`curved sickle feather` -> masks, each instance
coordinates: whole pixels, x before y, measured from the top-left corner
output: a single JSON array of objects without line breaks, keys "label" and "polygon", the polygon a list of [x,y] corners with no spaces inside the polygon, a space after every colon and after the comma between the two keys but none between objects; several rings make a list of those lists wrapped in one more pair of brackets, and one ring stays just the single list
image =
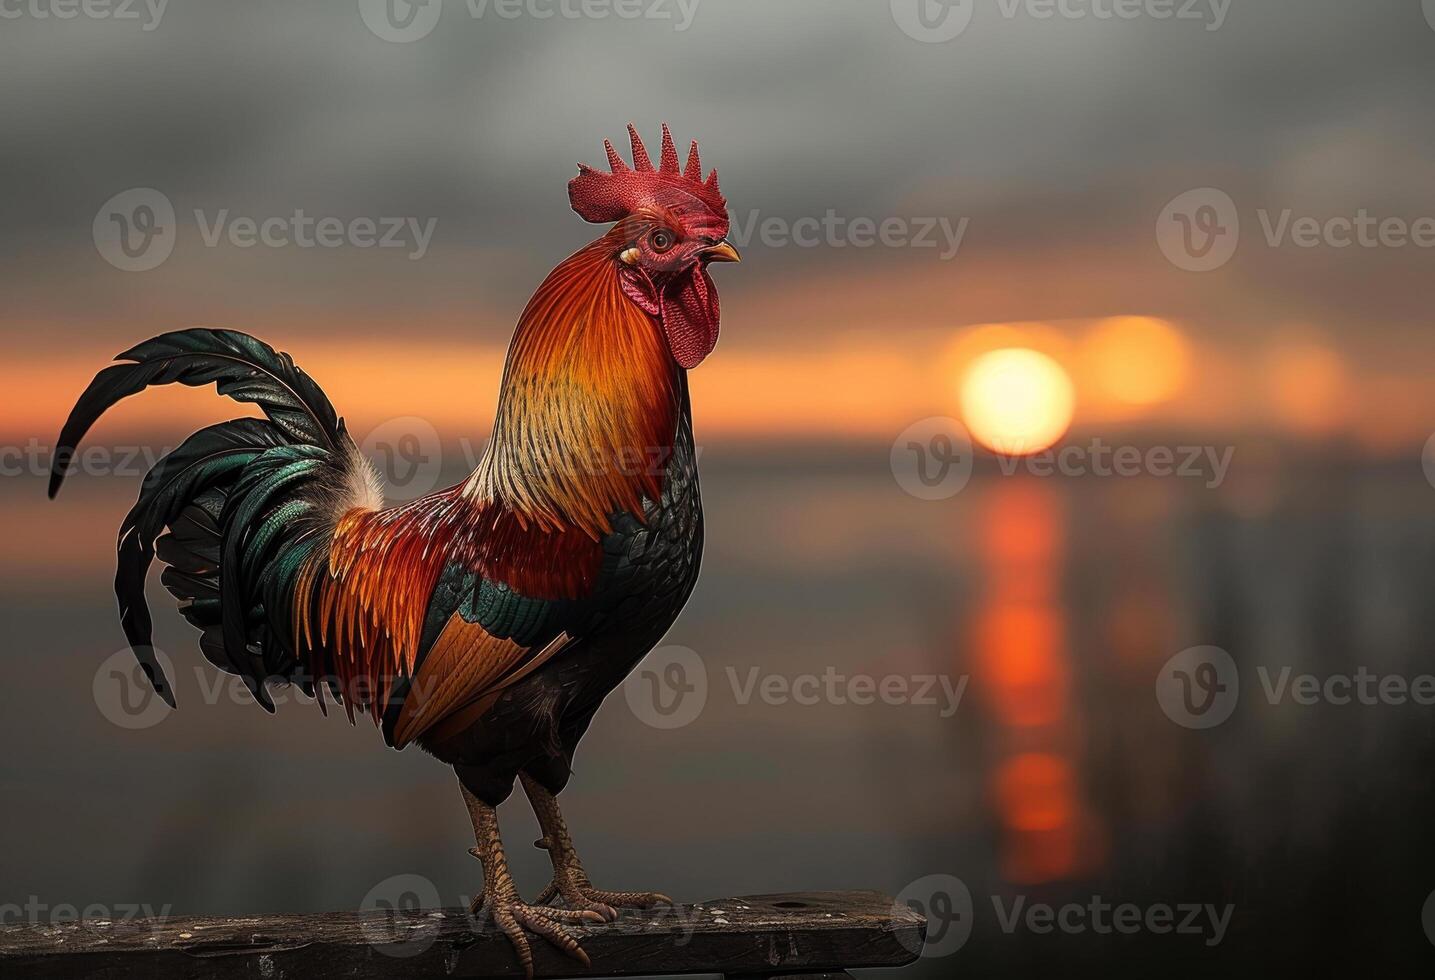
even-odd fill
[{"label": "curved sickle feather", "polygon": [[112,365],[100,371],[77,401],[60,434],[53,459],[48,494],[53,499],[65,477],[74,452],[89,429],[110,406],[153,385],[179,383],[194,387],[215,382],[219,394],[259,406],[291,443],[316,445],[335,450],[347,439],[342,424],[322,390],[286,355],[253,338],[235,331],[196,328],[159,335],[119,355],[116,359],[134,363]]}]

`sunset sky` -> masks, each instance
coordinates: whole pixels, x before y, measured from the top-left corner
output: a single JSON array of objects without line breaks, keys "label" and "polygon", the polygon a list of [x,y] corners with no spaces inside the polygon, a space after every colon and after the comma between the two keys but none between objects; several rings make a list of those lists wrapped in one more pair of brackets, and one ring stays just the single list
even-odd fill
[{"label": "sunset sky", "polygon": [[[423,416],[446,438],[481,437],[491,417],[503,350],[524,298],[558,260],[598,233],[567,210],[565,182],[632,118],[653,143],[663,119],[719,169],[746,261],[717,271],[724,312],[721,346],[693,376],[699,429],[713,435],[890,439],[917,417],[959,413],[962,368],[1006,324],[1009,343],[1051,355],[1075,382],[1074,433],[1173,429],[1347,440],[1362,450],[1409,455],[1433,428],[1424,366],[1435,353],[1429,321],[1432,249],[1270,245],[1265,224],[1370,213],[1411,223],[1435,214],[1428,119],[1435,34],[1414,3],[1305,2],[1297,35],[1291,5],[1241,5],[1216,32],[1196,23],[1063,21],[980,15],[964,35],[946,44],[919,44],[898,30],[885,4],[763,3],[757,34],[750,4],[702,3],[685,32],[662,20],[474,19],[456,4],[431,35],[409,45],[380,41],[346,1],[246,16],[216,2],[175,6],[153,32],[115,22],[8,21],[0,49],[8,89],[31,93],[0,106],[8,147],[0,166],[8,260],[0,270],[9,361],[3,439],[50,438],[87,378],[122,347],[160,331],[198,324],[246,329],[291,352],[324,386],[357,433],[396,416]],[[418,261],[405,249],[206,246],[215,222],[293,215],[434,220],[432,238]],[[1240,210],[1241,244],[1229,263],[1206,274],[1177,269],[1157,247],[1157,219],[1168,200],[1202,186],[1226,192]],[[151,271],[123,272],[104,261],[91,238],[97,210],[115,194],[138,186],[160,191],[178,214],[173,255]],[[960,248],[852,244],[846,236],[809,248],[761,231],[833,214],[839,220],[965,223]],[[215,405],[192,393],[126,406],[97,435],[152,434],[177,414],[202,419]],[[1159,318],[1171,343],[1155,352],[1117,340],[1103,324],[1119,317]],[[1179,378],[1135,402],[1119,394],[1121,374],[1171,370],[1146,358],[1179,359]],[[794,117],[793,98],[823,90]],[[39,44],[64,29],[64,49]]]}]

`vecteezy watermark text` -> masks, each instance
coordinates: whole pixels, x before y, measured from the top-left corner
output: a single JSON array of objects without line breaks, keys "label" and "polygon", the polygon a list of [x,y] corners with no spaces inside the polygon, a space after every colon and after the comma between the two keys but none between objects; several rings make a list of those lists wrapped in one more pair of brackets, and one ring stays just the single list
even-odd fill
[{"label": "vecteezy watermark text", "polygon": [[[125,477],[144,476],[172,449],[137,445],[121,446],[87,445],[63,456],[59,461],[67,475],[82,474],[88,476],[118,476]],[[55,450],[32,436],[24,445],[0,445],[0,477],[34,476],[43,477],[51,474],[56,458]]]},{"label": "vecteezy watermark text", "polygon": [[[372,887],[360,902],[360,929],[365,939],[379,954],[393,958],[415,957],[433,945],[449,921],[462,918],[464,931],[470,935],[499,934],[502,930],[493,920],[483,896],[458,895],[454,904],[464,912],[443,909],[439,890],[433,881],[420,874],[404,873],[390,876]],[[699,926],[721,917],[720,910],[701,905],[665,905],[651,911],[637,922],[626,916],[604,927],[608,934],[622,934],[631,931],[649,934],[656,920],[664,925],[668,943],[677,947],[687,946]]]},{"label": "vecteezy watermark text", "polygon": [[0,903],[0,925],[27,924],[57,924],[71,922],[83,922],[91,924],[107,924],[137,921],[159,923],[171,914],[172,906],[168,904],[156,908],[150,904],[122,903],[111,905],[93,903],[82,908],[68,903],[51,904],[41,901],[37,895],[30,895],[24,903]]},{"label": "vecteezy watermark text", "polygon": [[1353,674],[1335,673],[1322,676],[1309,673],[1297,673],[1291,666],[1283,666],[1274,671],[1262,664],[1256,668],[1264,695],[1270,704],[1275,705],[1287,702],[1302,706],[1313,706],[1321,703],[1337,706],[1356,704],[1365,706],[1414,704],[1424,706],[1435,705],[1435,675],[1422,674],[1411,677],[1393,673],[1380,674],[1360,665]]},{"label": "vecteezy watermark text", "polygon": [[1234,446],[1228,446],[1219,450],[1213,446],[1156,446],[1145,448],[1130,445],[1114,446],[1106,444],[1099,438],[1093,438],[1087,446],[1072,444],[1031,454],[998,453],[996,462],[1003,475],[1010,476],[1023,469],[1030,475],[1040,477],[1059,475],[1077,477],[1085,476],[1129,478],[1139,476],[1190,478],[1203,479],[1206,489],[1216,489],[1223,483],[1234,455]]},{"label": "vecteezy watermark text", "polygon": [[[530,19],[537,20],[605,20],[611,18],[623,20],[646,20],[672,23],[674,32],[685,32],[692,24],[701,0],[465,0],[463,5],[471,19],[478,20],[491,15],[504,20]],[[418,41],[432,32],[440,20],[444,5],[443,0],[359,0],[359,9],[364,23],[374,35],[384,41],[403,43]]]},{"label": "vecteezy watermark text", "polygon": [[526,17],[542,20],[557,18],[571,20],[583,19],[600,20],[607,19],[672,21],[674,31],[686,31],[692,24],[701,0],[464,0],[473,19],[480,19],[490,11],[500,18],[512,20]]},{"label": "vecteezy watermark text", "polygon": [[939,249],[937,259],[948,262],[959,253],[971,220],[966,216],[955,220],[946,216],[904,217],[848,217],[828,208],[823,215],[791,218],[770,215],[765,217],[758,208],[732,218],[728,237],[738,248],[747,248],[754,240],[768,248],[796,247],[801,248],[888,248]]},{"label": "vecteezy watermark text", "polygon": [[[1349,706],[1435,706],[1435,674],[1424,673],[1412,675],[1375,671],[1361,664],[1352,672],[1315,673],[1296,670],[1292,665],[1255,665],[1262,698],[1271,706],[1311,707],[1325,705],[1343,708]],[[1157,702],[1170,719],[1183,727],[1195,729],[1215,728],[1231,717],[1240,696],[1240,673],[1232,656],[1217,646],[1197,646],[1182,651],[1167,661],[1158,674],[1156,688]]]},{"label": "vecteezy watermark text", "polygon": [[1059,906],[1038,902],[1028,904],[1026,896],[1016,895],[1008,905],[999,895],[992,895],[992,903],[1001,931],[1010,935],[1021,929],[1034,934],[1052,933],[1077,934],[1089,932],[1105,935],[1114,933],[1130,935],[1140,933],[1201,936],[1206,946],[1214,947],[1223,940],[1235,909],[1233,904],[1218,906],[1208,903],[1156,903],[1144,906],[1129,902],[1113,903],[1096,894],[1086,903],[1070,902]]},{"label": "vecteezy watermark text", "polygon": [[[1143,19],[1200,23],[1207,32],[1219,31],[1225,23],[1233,0],[996,0],[995,9],[1003,20],[1013,21],[1021,17],[1035,21],[1131,21]],[[896,24],[907,36],[924,43],[938,43],[952,40],[965,32],[972,22],[978,0],[890,0],[891,13]]]},{"label": "vecteezy watermark text", "polygon": [[[421,260],[427,252],[439,219],[404,216],[362,216],[346,218],[310,215],[302,207],[285,214],[263,216],[235,215],[228,207],[211,212],[198,208],[192,212],[203,246],[213,249],[225,244],[237,248],[404,249],[409,260]],[[91,229],[98,253],[112,265],[125,271],[147,271],[160,265],[172,254],[180,229],[174,206],[167,196],[154,188],[133,188],[114,195],[98,209]]]},{"label": "vecteezy watermark text", "polygon": [[802,674],[791,676],[763,672],[757,665],[742,672],[732,666],[725,669],[736,703],[746,706],[756,699],[771,706],[870,705],[877,703],[935,708],[941,718],[949,718],[958,710],[969,681],[967,674],[954,678],[947,675],[928,674],[908,675],[890,674],[879,677],[860,673],[846,676],[830,665],[820,674]]},{"label": "vecteezy watermark text", "polygon": [[267,247],[330,248],[407,248],[409,258],[416,261],[424,258],[438,220],[432,217],[422,221],[414,217],[358,217],[347,220],[331,216],[314,218],[300,208],[288,215],[259,218],[231,215],[228,208],[208,215],[201,209],[195,209],[194,216],[206,247],[216,247],[224,241],[237,248]]},{"label": "vecteezy watermark text", "polygon": [[[443,471],[445,455],[439,432],[428,420],[415,416],[401,416],[382,422],[359,441],[361,451],[377,468],[384,478],[391,499],[408,500],[426,494],[437,485]],[[617,474],[627,477],[664,475],[673,457],[675,448],[668,446],[635,446],[603,447],[563,447],[544,462],[547,472],[589,477]],[[478,467],[483,455],[484,445],[465,436],[457,440],[458,454],[469,473]],[[702,444],[693,447],[694,459],[700,459],[704,451]]]},{"label": "vecteezy watermark text", "polygon": [[1424,249],[1435,248],[1435,215],[1409,219],[1399,216],[1380,217],[1372,214],[1365,208],[1358,209],[1355,214],[1326,216],[1296,215],[1293,209],[1287,208],[1275,213],[1263,208],[1256,211],[1267,244],[1273,248],[1282,247],[1288,242],[1298,248],[1307,249],[1322,247],[1341,249],[1356,247],[1365,249],[1414,247]]},{"label": "vecteezy watermark text", "polygon": [[[967,675],[842,673],[833,665],[820,672],[789,675],[766,672],[760,665],[741,668],[727,666],[723,671],[734,703],[745,708],[755,701],[771,706],[911,706],[934,710],[941,719],[951,718],[959,708],[970,680]],[[636,718],[655,728],[670,729],[686,726],[697,719],[710,699],[710,681],[704,660],[690,648],[667,644],[652,651],[624,681],[624,696]]]},{"label": "vecteezy watermark text", "polygon": [[[1271,249],[1293,248],[1305,251],[1321,248],[1336,250],[1361,249],[1435,249],[1435,216],[1378,215],[1363,207],[1349,214],[1299,214],[1293,208],[1257,208],[1254,213],[1265,245]],[[1189,272],[1208,272],[1223,267],[1234,255],[1242,239],[1240,210],[1232,197],[1218,188],[1198,188],[1177,196],[1167,204],[1157,219],[1157,244],[1166,257],[1174,266]]]},{"label": "vecteezy watermark text", "polygon": [[[1008,477],[1023,473],[1032,477],[1107,478],[1153,477],[1202,480],[1206,489],[1217,489],[1223,484],[1234,458],[1235,446],[1165,445],[1145,446],[1108,444],[1098,436],[1087,441],[1027,453],[1021,445],[1005,446],[994,452],[999,475]],[[965,426],[956,419],[939,416],[918,421],[904,430],[893,443],[888,460],[895,480],[906,493],[923,500],[945,500],[964,490],[974,469],[973,443]]]},{"label": "vecteezy watermark text", "polygon": [[0,0],[0,20],[15,20],[26,18],[37,20],[71,20],[82,17],[89,20],[140,21],[142,32],[151,32],[158,27],[170,0]]},{"label": "vecteezy watermark text", "polygon": [[[1087,899],[1056,904],[1032,901],[1024,894],[1009,895],[988,895],[998,930],[1004,935],[1061,933],[1071,935],[1088,933],[1132,935],[1140,933],[1200,938],[1209,948],[1221,944],[1236,912],[1233,904],[1114,901],[1096,893]],[[955,875],[940,873],[922,877],[901,890],[894,905],[898,910],[912,909],[926,917],[928,925],[924,944],[918,949],[914,938],[902,940],[925,959],[952,955],[962,948],[978,925],[978,914],[987,904],[975,901],[969,887]]]}]

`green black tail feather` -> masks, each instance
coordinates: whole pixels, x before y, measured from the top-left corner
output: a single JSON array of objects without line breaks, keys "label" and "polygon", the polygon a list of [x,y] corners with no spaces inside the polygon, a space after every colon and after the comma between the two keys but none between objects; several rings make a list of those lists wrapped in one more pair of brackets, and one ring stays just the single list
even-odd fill
[{"label": "green black tail feather", "polygon": [[157,555],[167,566],[161,581],[178,600],[184,617],[203,630],[200,649],[217,666],[240,675],[258,702],[273,711],[264,681],[288,678],[302,671],[302,653],[294,649],[292,626],[294,583],[305,560],[328,539],[334,518],[346,506],[376,497],[367,466],[324,393],[288,356],[251,337],[232,331],[193,329],[156,337],[119,356],[128,361],[102,370],[81,397],[60,434],[49,491],[55,496],[81,438],[108,407],[148,386],[176,382],[192,386],[215,383],[219,393],[259,406],[267,419],[242,418],[201,429],[157,463],[144,480],[138,499],[120,527],[115,585],[124,633],[155,690],[173,706],[173,689],[151,652],[152,622],[143,591],[149,567]]},{"label": "green black tail feather", "polygon": [[74,451],[92,424],[113,404],[152,385],[175,383],[196,387],[215,382],[219,394],[258,405],[292,444],[312,444],[333,450],[340,447],[342,425],[322,390],[284,353],[279,353],[257,339],[235,331],[197,328],[160,335],[117,356],[116,360],[133,362],[113,365],[101,371],[82,394],[61,432],[52,467],[49,494],[53,499],[65,476]]}]

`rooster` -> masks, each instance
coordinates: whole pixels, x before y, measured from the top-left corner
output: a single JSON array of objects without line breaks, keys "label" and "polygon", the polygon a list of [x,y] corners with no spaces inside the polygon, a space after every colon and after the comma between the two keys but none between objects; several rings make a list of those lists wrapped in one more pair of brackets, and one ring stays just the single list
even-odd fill
[{"label": "rooster", "polygon": [[[324,707],[326,697],[372,718],[389,746],[416,744],[454,769],[473,827],[484,889],[473,907],[508,935],[526,975],[533,975],[532,933],[589,966],[572,925],[615,920],[618,908],[666,903],[661,893],[596,890],[580,862],[556,799],[569,781],[575,749],[600,704],[671,626],[696,584],[704,536],[686,375],[716,346],[720,309],[709,263],[739,261],[715,170],[704,179],[696,140],[683,167],[666,124],[657,167],[631,124],[632,166],[605,140],[609,171],[582,165],[567,187],[572,208],[586,221],[613,227],[558,265],[532,294],[511,340],[489,445],[472,474],[456,486],[385,509],[380,482],[321,389],[286,355],[241,332],[195,329],[163,334],[128,350],[93,379],[62,428],[48,491],[53,498],[85,433],[109,406],[154,384],[215,385],[220,394],[257,406],[264,415],[202,428],[154,466],[119,531],[116,588],[123,630],[154,691],[174,706],[172,686],[154,655],[144,581],[155,557],[184,617],[203,632],[198,645],[209,662],[242,678],[256,702],[273,712],[268,686],[293,682]],[[518,781],[538,816],[553,879],[532,904],[522,901],[507,867],[495,810]]]}]

